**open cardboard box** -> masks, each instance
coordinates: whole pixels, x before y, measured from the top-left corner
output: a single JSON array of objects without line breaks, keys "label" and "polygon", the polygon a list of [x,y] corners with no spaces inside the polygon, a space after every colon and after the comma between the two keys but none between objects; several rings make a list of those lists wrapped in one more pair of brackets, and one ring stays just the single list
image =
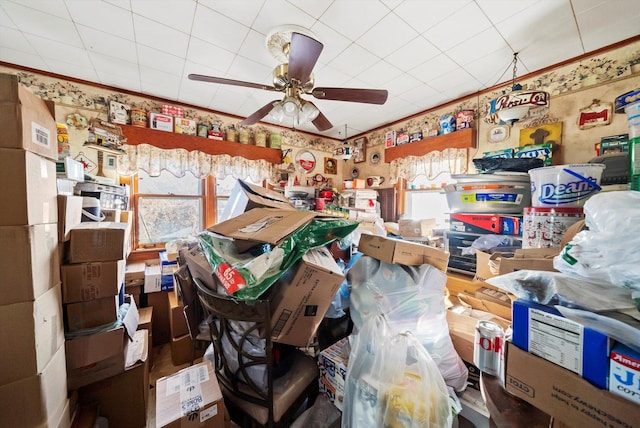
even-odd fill
[{"label": "open cardboard box", "polygon": [[265,207],[289,210],[297,210],[283,194],[266,188],[248,183],[241,180],[238,180],[232,191],[230,196],[220,217],[220,221],[228,220],[254,208],[263,208]]}]

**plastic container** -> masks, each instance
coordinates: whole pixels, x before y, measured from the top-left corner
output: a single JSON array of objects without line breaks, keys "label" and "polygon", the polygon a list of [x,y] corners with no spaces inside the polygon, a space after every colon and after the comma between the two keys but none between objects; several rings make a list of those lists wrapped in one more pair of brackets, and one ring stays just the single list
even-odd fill
[{"label": "plastic container", "polygon": [[446,185],[444,188],[450,212],[455,213],[461,212],[472,213],[494,213],[517,214],[522,213],[523,209],[531,204],[531,183],[527,173],[511,173],[509,174],[493,174],[455,175],[451,177],[458,183]]},{"label": "plastic container", "polygon": [[636,102],[636,103],[626,106],[625,111],[627,115],[627,120],[629,132],[629,166],[630,188],[632,190],[640,191],[640,102]]},{"label": "plastic container", "polygon": [[550,208],[534,207],[528,207],[524,209],[523,222],[523,227],[522,248],[542,248],[559,247],[566,232],[569,227],[578,221],[584,218],[583,208],[566,208],[554,207]]},{"label": "plastic container", "polygon": [[605,164],[575,164],[551,166],[533,169],[529,171],[531,182],[531,205],[535,207],[582,207],[589,197],[601,190],[600,183]]},{"label": "plastic container", "polygon": [[101,207],[99,199],[94,197],[83,197],[82,211],[81,220],[83,222],[99,222],[104,220],[105,216],[101,211]]}]

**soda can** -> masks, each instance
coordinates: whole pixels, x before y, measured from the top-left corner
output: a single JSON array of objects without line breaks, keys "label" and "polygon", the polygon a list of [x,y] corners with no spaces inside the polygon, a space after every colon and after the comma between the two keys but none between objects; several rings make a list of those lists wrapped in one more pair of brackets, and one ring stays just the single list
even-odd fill
[{"label": "soda can", "polygon": [[503,328],[498,324],[492,321],[485,320],[481,320],[476,323],[473,362],[481,371],[493,376],[500,376],[501,372],[502,358],[504,350],[504,342],[505,334]]}]

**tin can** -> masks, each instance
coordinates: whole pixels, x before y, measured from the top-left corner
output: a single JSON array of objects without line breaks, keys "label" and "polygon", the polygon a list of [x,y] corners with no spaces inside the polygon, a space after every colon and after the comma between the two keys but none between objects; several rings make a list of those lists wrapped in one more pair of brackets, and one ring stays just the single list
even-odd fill
[{"label": "tin can", "polygon": [[481,320],[476,323],[473,362],[481,371],[493,376],[500,376],[501,372],[501,368],[504,349],[504,341],[505,335],[504,331],[500,325],[492,321],[485,320]]},{"label": "tin can", "polygon": [[473,122],[475,111],[473,110],[462,110],[456,114],[456,130],[460,130],[470,128],[473,126]]},{"label": "tin can", "polygon": [[539,207],[525,207],[523,210],[523,233],[522,248],[526,249],[533,248],[539,248],[560,247],[562,239],[568,228],[578,221],[584,219],[583,208],[579,207],[573,208],[567,208],[561,207],[557,208]]},{"label": "tin can", "polygon": [[147,127],[147,113],[145,110],[141,109],[132,109],[131,112],[131,124],[132,126],[141,127]]}]

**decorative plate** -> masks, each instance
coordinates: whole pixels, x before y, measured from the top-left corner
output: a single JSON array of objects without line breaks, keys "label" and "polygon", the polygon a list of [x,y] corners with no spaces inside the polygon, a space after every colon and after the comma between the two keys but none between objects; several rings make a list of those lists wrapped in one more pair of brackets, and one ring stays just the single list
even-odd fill
[{"label": "decorative plate", "polygon": [[358,178],[360,172],[358,168],[355,167],[351,169],[351,173],[350,174],[352,179]]},{"label": "decorative plate", "polygon": [[501,125],[499,126],[495,126],[488,131],[488,141],[491,143],[496,143],[504,141],[508,138],[510,133],[510,129],[508,125]]},{"label": "decorative plate", "polygon": [[377,164],[380,162],[381,158],[380,152],[376,151],[372,153],[370,157],[370,162],[373,164]]},{"label": "decorative plate", "polygon": [[314,169],[316,165],[316,160],[315,156],[309,150],[304,150],[299,152],[296,156],[295,162],[297,169],[301,172],[306,174],[311,173]]}]

